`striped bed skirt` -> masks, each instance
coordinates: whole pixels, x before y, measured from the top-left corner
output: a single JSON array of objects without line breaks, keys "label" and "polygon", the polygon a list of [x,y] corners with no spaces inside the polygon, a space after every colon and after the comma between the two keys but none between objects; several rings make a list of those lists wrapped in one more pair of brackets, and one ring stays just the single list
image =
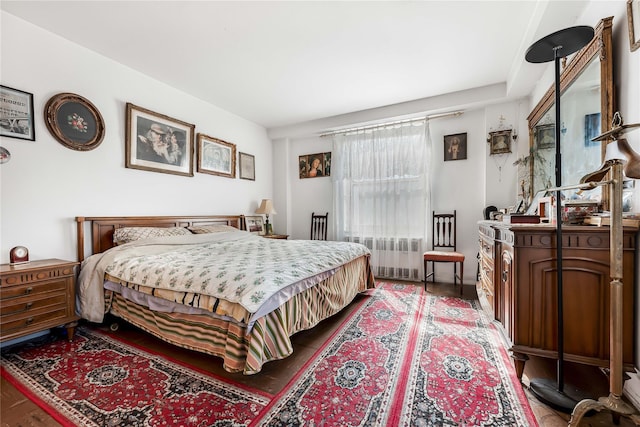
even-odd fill
[{"label": "striped bed skirt", "polygon": [[184,348],[223,358],[223,368],[229,372],[241,372],[248,375],[258,373],[266,362],[285,358],[292,354],[293,350],[290,337],[297,332],[312,328],[321,321],[337,313],[349,304],[357,294],[375,286],[368,256],[363,256],[352,261],[341,268],[332,276],[312,287],[296,295],[272,312],[258,319],[247,336],[247,325],[204,315],[158,312],[125,299],[118,293],[106,290],[105,299],[109,307],[109,312],[165,341]]}]

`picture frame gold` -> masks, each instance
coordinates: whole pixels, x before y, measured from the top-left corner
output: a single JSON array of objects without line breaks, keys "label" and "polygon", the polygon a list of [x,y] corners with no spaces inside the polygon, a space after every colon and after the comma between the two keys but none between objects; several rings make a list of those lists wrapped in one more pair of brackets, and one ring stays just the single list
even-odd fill
[{"label": "picture frame gold", "polygon": [[490,137],[489,139],[490,147],[490,155],[503,154],[507,153],[511,153],[511,140],[512,128],[507,130],[503,130],[495,131],[489,133]]},{"label": "picture frame gold", "polygon": [[245,153],[239,152],[239,178],[249,180],[255,181],[255,156]]},{"label": "picture frame gold", "polygon": [[193,177],[194,135],[195,125],[167,116],[127,102],[126,110],[125,150],[126,154],[125,165],[128,168]]},{"label": "picture frame gold", "polygon": [[630,51],[633,52],[640,48],[640,0],[627,0],[627,15],[629,36],[630,46]]},{"label": "picture frame gold", "polygon": [[236,178],[236,145],[198,132],[197,139],[197,172],[232,178]]},{"label": "picture frame gold", "polygon": [[50,98],[45,105],[44,116],[46,126],[54,138],[68,148],[78,151],[89,151],[99,147],[105,135],[105,126],[102,116],[96,107],[87,99],[79,95],[71,93],[60,93]]}]

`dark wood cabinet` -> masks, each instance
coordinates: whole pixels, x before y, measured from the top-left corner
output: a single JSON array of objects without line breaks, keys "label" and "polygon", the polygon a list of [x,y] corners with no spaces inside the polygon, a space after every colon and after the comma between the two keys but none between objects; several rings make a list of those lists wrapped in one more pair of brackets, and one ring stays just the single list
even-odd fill
[{"label": "dark wood cabinet", "polygon": [[[517,372],[521,377],[528,354],[557,359],[557,316],[558,310],[556,254],[556,233],[553,225],[512,225],[483,220],[479,225],[480,258],[481,274],[477,287],[483,308],[502,325],[505,335],[510,342]],[[565,226],[563,230],[563,282],[564,360],[599,366],[609,366],[610,306],[609,227]],[[634,361],[634,308],[636,228],[624,228],[623,281],[623,360],[630,368]],[[495,267],[492,273],[489,268],[490,264]]]},{"label": "dark wood cabinet", "polygon": [[14,265],[4,264],[0,265],[0,341],[9,340],[61,325],[66,325],[69,341],[73,336],[78,318],[75,312],[75,268],[80,263],[55,259],[33,261],[25,264]]}]

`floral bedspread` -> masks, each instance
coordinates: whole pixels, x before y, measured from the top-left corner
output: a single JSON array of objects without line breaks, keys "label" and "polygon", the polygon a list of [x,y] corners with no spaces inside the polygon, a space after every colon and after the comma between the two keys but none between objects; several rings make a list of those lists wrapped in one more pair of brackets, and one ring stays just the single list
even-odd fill
[{"label": "floral bedspread", "polygon": [[[327,277],[326,272],[331,271],[358,257],[369,254],[369,250],[361,244],[345,242],[267,239],[245,232],[221,233],[166,237],[135,242],[120,246],[98,255],[106,258],[96,260],[93,270],[103,278],[105,274],[131,284],[179,292],[187,292],[210,296],[241,305],[250,313],[256,313],[265,302],[296,283],[314,284]],[[80,283],[80,291],[87,286]]]}]

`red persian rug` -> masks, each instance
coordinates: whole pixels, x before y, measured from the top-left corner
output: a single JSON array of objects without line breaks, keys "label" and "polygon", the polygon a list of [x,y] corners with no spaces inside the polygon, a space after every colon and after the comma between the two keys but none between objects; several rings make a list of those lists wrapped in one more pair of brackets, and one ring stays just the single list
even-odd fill
[{"label": "red persian rug", "polygon": [[100,332],[86,328],[79,328],[73,342],[59,340],[38,346],[25,347],[14,352],[5,352],[2,356],[2,375],[64,426],[231,426],[248,425],[266,405],[272,397],[262,392],[231,383],[164,357],[147,352],[112,338]]},{"label": "red persian rug", "polygon": [[282,392],[278,394],[252,425],[277,426],[477,426],[538,426],[499,334],[493,325],[483,317],[477,302],[425,294],[420,286],[379,283],[368,299],[347,320]]}]

